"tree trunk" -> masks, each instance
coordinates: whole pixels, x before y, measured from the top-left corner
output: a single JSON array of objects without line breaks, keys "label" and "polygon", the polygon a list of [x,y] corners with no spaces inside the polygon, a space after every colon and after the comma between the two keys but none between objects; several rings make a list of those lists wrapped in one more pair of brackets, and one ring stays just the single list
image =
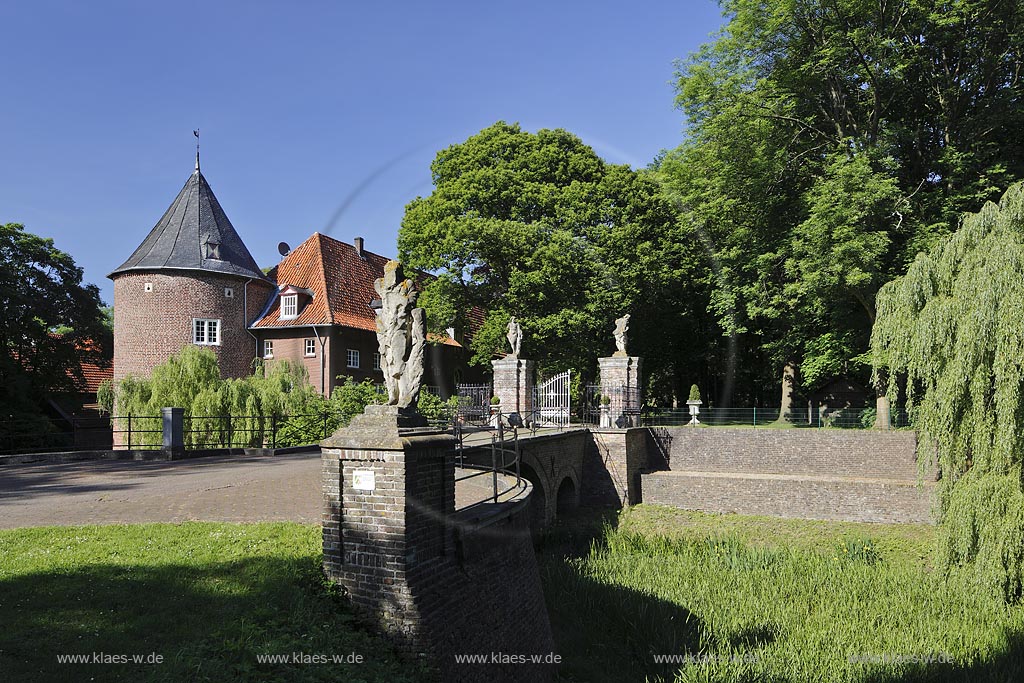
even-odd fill
[{"label": "tree trunk", "polygon": [[886,369],[882,368],[877,371],[876,388],[877,392],[876,403],[876,419],[873,426],[876,429],[887,430],[891,428],[891,407],[889,399],[887,395],[888,383],[889,378]]},{"label": "tree trunk", "polygon": [[787,422],[787,419],[792,412],[793,396],[795,386],[797,369],[796,363],[792,360],[787,362],[783,370],[783,374],[781,386],[781,399],[779,416],[776,422],[781,423]]}]

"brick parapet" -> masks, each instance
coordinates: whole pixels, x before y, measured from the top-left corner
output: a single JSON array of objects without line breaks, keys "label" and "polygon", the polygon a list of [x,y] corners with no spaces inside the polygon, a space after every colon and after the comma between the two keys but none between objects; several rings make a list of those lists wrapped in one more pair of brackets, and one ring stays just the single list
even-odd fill
[{"label": "brick parapet", "polygon": [[[452,436],[437,435],[392,439],[396,447],[324,447],[322,463],[324,506],[322,523],[325,572],[331,580],[342,585],[356,610],[408,652],[431,653],[444,681],[548,681],[552,672],[545,667],[456,664],[455,653],[488,653],[496,651],[548,654],[554,649],[528,525],[528,498],[509,508],[507,514],[494,516],[488,522],[463,525],[455,512],[454,449]],[[374,472],[374,491],[355,489],[355,470]],[[338,432],[333,443],[343,443],[350,437]]]}]

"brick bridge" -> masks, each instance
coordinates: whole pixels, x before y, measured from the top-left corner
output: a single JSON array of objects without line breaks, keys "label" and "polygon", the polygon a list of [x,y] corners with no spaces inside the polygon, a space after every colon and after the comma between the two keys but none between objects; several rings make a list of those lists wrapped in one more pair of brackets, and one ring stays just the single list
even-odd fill
[{"label": "brick bridge", "polygon": [[[583,428],[573,428],[562,430],[541,430],[535,433],[520,429],[520,474],[533,485],[530,507],[530,524],[535,529],[544,529],[562,512],[573,509],[581,504],[619,506],[640,501],[630,498],[629,490],[639,483],[639,464],[627,467],[627,442],[635,453],[646,452],[648,437],[646,429],[617,430],[599,430]],[[465,463],[489,468],[492,460],[489,432],[481,432],[467,439],[464,453]],[[637,480],[631,488],[630,478]]]},{"label": "brick bridge", "polygon": [[[673,428],[585,429],[520,433],[521,474],[532,483],[531,527],[542,530],[561,512],[582,505],[619,507],[645,502],[703,511],[872,522],[932,522],[936,476],[934,470],[918,471],[915,433],[866,430],[807,429],[701,428]],[[467,463],[490,466],[490,445],[475,445],[466,451]]]}]

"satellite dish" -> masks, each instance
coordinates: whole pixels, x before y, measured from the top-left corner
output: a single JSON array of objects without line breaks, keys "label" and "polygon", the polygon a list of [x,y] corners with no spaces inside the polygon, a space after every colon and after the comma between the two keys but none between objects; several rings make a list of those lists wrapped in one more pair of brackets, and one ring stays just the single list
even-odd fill
[{"label": "satellite dish", "polygon": [[281,256],[287,256],[291,250],[289,245],[285,242],[280,242],[278,246],[278,251]]}]

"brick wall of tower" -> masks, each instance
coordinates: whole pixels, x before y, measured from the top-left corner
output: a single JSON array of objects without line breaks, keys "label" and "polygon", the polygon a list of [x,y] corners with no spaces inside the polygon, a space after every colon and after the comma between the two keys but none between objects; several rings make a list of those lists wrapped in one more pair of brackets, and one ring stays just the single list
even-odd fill
[{"label": "brick wall of tower", "polygon": [[[246,329],[246,322],[253,319],[261,311],[274,287],[268,283],[254,280],[245,285],[247,279],[204,271],[156,271],[125,273],[114,277],[114,380],[130,375],[149,376],[153,367],[166,361],[169,356],[192,344],[193,318],[220,319],[220,344],[208,346],[217,355],[222,377],[240,377],[249,373],[256,351],[255,341]],[[234,294],[229,298],[224,291],[230,287]],[[152,291],[145,291],[146,283],[152,283]]]}]

